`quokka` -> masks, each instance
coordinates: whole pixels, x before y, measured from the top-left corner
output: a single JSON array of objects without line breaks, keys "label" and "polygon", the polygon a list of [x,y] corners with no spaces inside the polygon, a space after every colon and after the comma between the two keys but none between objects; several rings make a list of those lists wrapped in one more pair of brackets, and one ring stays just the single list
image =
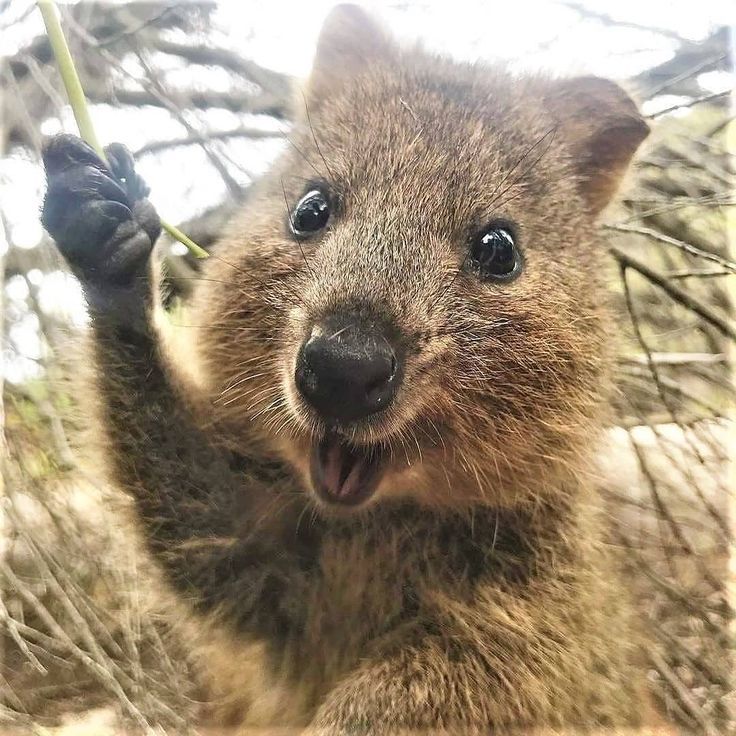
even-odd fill
[{"label": "quokka", "polygon": [[463,64],[399,45],[363,9],[340,5],[327,18],[290,146],[258,184],[206,264],[194,294],[196,383],[184,378],[182,357],[164,347],[152,318],[160,300],[150,256],[161,227],[127,150],[111,145],[106,163],[75,136],[57,136],[44,149],[49,186],[42,219],[83,286],[89,307],[96,410],[111,481],[132,498],[138,532],[158,568],[211,678],[213,697],[245,733],[261,728],[327,735],[566,733],[645,726],[647,709],[635,631],[614,561],[605,548],[589,468],[591,448],[604,422],[609,385],[611,326],[605,304],[605,253],[595,225],[648,130],[631,99],[614,83],[592,76],[563,79],[513,75],[499,67]]}]

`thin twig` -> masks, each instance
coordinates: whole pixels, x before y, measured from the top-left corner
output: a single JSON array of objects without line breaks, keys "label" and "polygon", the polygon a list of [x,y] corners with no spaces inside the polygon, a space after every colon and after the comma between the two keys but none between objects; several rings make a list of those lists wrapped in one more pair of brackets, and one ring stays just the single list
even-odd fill
[{"label": "thin twig", "polygon": [[649,649],[649,656],[652,663],[657,670],[668,683],[679,699],[681,704],[703,729],[705,734],[709,736],[718,736],[719,732],[695,701],[687,688],[677,676],[657,650]]},{"label": "thin twig", "polygon": [[732,273],[736,273],[736,262],[730,260],[704,250],[686,242],[677,239],[650,228],[645,227],[621,224],[609,224],[604,226],[606,229],[619,232],[638,234],[657,241],[674,247],[693,256],[716,263]]},{"label": "thin twig", "polygon": [[207,130],[181,138],[148,142],[134,151],[133,155],[137,158],[141,156],[157,153],[163,150],[197,144],[213,140],[223,140],[231,138],[247,138],[252,140],[271,139],[279,139],[284,137],[284,133],[280,131],[272,131],[241,126],[233,129],[218,131],[211,131]]},{"label": "thin twig", "polygon": [[726,90],[692,99],[687,102],[676,104],[669,107],[646,116],[649,119],[654,119],[677,110],[689,108],[696,105],[721,99],[729,96],[732,94],[730,90]]},{"label": "thin twig", "polygon": [[652,283],[664,291],[671,299],[692,311],[708,323],[712,325],[722,334],[732,340],[736,341],[736,326],[716,313],[709,307],[681,288],[669,282],[664,276],[637,259],[634,258],[617,248],[613,247],[608,250],[624,268],[630,268],[639,273]]}]

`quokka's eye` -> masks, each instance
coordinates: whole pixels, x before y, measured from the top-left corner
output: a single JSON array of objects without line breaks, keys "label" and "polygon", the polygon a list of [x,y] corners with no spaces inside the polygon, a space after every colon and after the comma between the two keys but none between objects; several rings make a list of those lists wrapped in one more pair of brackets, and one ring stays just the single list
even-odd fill
[{"label": "quokka's eye", "polygon": [[483,276],[491,279],[507,281],[512,279],[520,273],[522,263],[520,254],[517,248],[513,231],[510,225],[500,222],[492,222],[474,236],[470,244],[471,266]]},{"label": "quokka's eye", "polygon": [[306,193],[297,204],[290,216],[290,227],[293,234],[298,237],[305,238],[323,229],[329,220],[330,208],[326,195],[317,188]]}]

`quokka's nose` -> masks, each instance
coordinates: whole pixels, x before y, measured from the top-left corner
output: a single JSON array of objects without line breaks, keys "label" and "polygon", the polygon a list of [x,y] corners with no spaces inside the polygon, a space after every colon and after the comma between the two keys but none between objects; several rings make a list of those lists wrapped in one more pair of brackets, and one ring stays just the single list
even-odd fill
[{"label": "quokka's nose", "polygon": [[359,321],[348,319],[329,319],[314,329],[299,351],[295,373],[295,382],[303,397],[325,420],[346,423],[353,422],[385,409],[393,399],[401,379],[402,365],[393,346],[382,329],[374,325],[362,325]]}]

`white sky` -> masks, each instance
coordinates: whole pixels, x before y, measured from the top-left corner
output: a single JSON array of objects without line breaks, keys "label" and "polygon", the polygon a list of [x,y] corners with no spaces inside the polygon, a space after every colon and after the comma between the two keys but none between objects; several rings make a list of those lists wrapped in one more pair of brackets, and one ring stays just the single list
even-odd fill
[{"label": "white sky", "polygon": [[[437,0],[433,2],[366,0],[361,4],[372,9],[401,40],[421,39],[427,47],[463,59],[508,59],[519,68],[540,69],[563,74],[592,73],[623,79],[670,58],[674,42],[650,32],[626,28],[609,28],[596,21],[583,21],[577,12],[553,0],[517,0],[498,2],[475,0]],[[319,29],[334,0],[223,0],[212,18],[216,41],[265,66],[297,76],[307,75]],[[142,158],[138,168],[152,188],[152,199],[165,219],[176,222],[222,200],[225,187],[197,146]],[[691,40],[701,39],[717,26],[734,22],[736,3],[730,0],[584,0],[585,7],[627,22],[665,28]],[[0,205],[10,228],[10,240],[18,246],[33,248],[43,234],[37,217],[43,193],[43,178],[37,163],[14,156],[0,158]],[[135,149],[150,139],[184,136],[183,127],[163,110],[131,112],[96,104],[91,113],[102,142],[119,141]],[[4,372],[11,381],[34,372],[33,361],[40,351],[31,316],[22,317],[27,285],[20,281],[8,285],[8,306],[17,306],[18,323],[11,336],[15,349],[27,358],[5,360]],[[225,150],[241,169],[233,171],[236,179],[244,183],[265,169],[279,147],[277,140],[252,143],[234,140]],[[41,281],[42,306],[78,322],[82,313],[81,297],[71,280],[59,274]],[[31,1],[15,0],[5,18],[0,16],[3,53],[12,53],[27,39],[44,31],[37,10],[21,22],[11,23]],[[214,129],[232,128],[246,119],[225,111],[212,111],[199,117],[201,124]],[[181,72],[188,83],[222,87],[224,78],[188,67]],[[732,83],[727,74],[701,77],[705,92],[726,89]],[[68,113],[63,121],[47,120],[41,129],[46,135],[64,129],[76,133],[72,116]],[[246,122],[273,127],[273,122],[260,119]],[[6,247],[0,228],[0,253]],[[136,75],[136,63],[125,65]]]}]

